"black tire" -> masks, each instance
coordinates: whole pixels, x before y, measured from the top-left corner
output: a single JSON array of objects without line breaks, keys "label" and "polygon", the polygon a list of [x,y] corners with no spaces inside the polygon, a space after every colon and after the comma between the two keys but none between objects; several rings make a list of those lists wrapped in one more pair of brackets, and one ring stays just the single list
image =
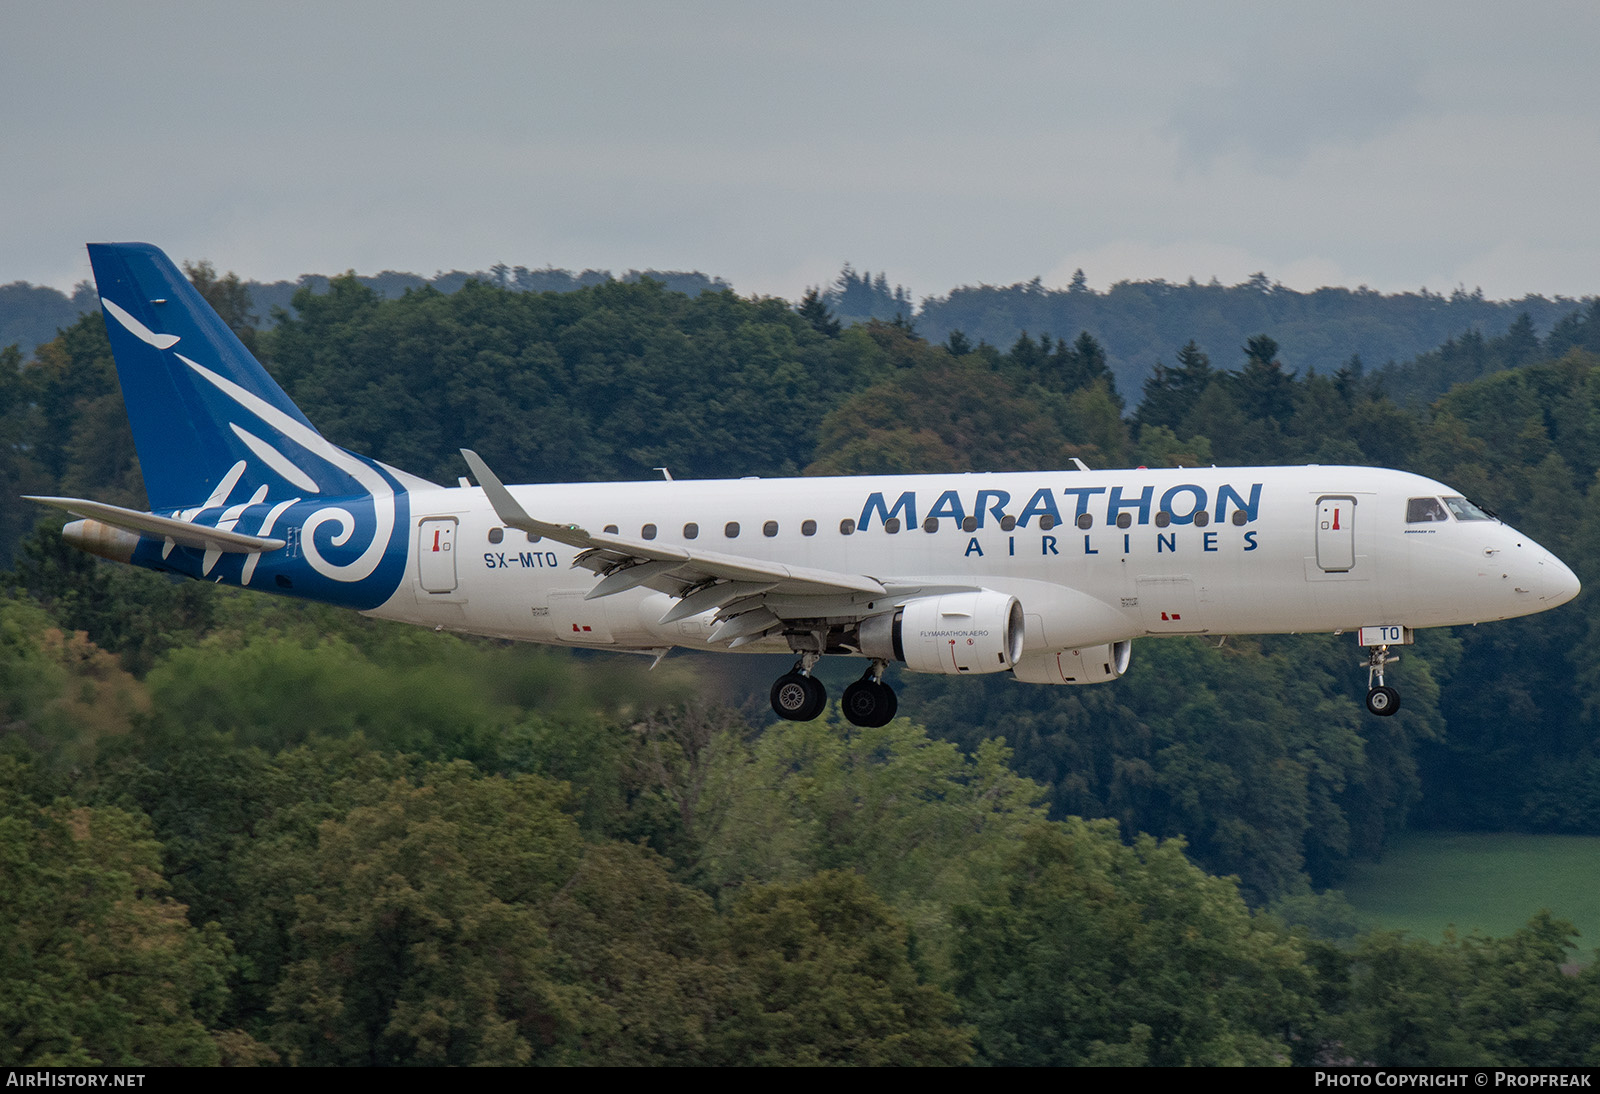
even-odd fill
[{"label": "black tire", "polygon": [[798,720],[803,721],[810,721],[820,716],[826,710],[828,698],[825,686],[816,677],[809,676],[805,677],[806,685],[811,694],[811,702]]},{"label": "black tire", "polygon": [[864,726],[869,724],[871,719],[876,713],[878,702],[876,697],[869,688],[870,681],[860,680],[847,686],[841,698],[841,710],[846,720],[853,725]]},{"label": "black tire", "polygon": [[770,694],[771,705],[775,713],[781,718],[794,721],[811,721],[821,714],[827,703],[826,691],[821,682],[812,677],[792,672],[780,677],[773,685]]},{"label": "black tire", "polygon": [[883,700],[878,687],[872,681],[863,679],[853,683],[846,688],[841,699],[841,709],[846,720],[853,725],[860,727],[874,727],[883,723],[878,721]]},{"label": "black tire", "polygon": [[859,727],[874,728],[886,725],[894,716],[897,706],[897,699],[893,690],[888,685],[863,678],[846,688],[841,703],[841,707],[846,720]]},{"label": "black tire", "polygon": [[1369,712],[1376,716],[1385,717],[1391,716],[1400,709],[1400,696],[1395,689],[1385,686],[1378,686],[1369,690],[1366,699],[1366,705]]}]

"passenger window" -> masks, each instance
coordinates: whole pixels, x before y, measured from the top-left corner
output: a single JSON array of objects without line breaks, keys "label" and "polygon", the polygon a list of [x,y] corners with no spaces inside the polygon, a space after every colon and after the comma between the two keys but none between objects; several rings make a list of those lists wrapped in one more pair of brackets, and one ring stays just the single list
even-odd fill
[{"label": "passenger window", "polygon": [[641,535],[644,540],[653,540],[657,534],[657,526],[653,523],[646,523],[641,530]]},{"label": "passenger window", "polygon": [[1408,500],[1406,523],[1442,522],[1448,520],[1448,514],[1437,498],[1431,497],[1417,497]]},{"label": "passenger window", "polygon": [[1169,526],[1172,518],[1171,512],[1164,511],[1158,511],[1155,517],[1155,526],[1163,528]]},{"label": "passenger window", "polygon": [[1203,527],[1208,526],[1210,517],[1208,512],[1204,510],[1197,510],[1193,515],[1193,523],[1195,527]]},{"label": "passenger window", "polygon": [[699,529],[697,523],[690,522],[685,524],[683,528],[683,536],[685,539],[692,540],[697,538]]},{"label": "passenger window", "polygon": [[1236,526],[1242,526],[1246,524],[1248,519],[1247,514],[1242,510],[1235,510],[1231,517],[1232,523]]},{"label": "passenger window", "polygon": [[1039,521],[1039,526],[1042,530],[1047,531],[1051,530],[1055,527],[1057,522],[1055,517],[1049,514],[1042,514]]},{"label": "passenger window", "polygon": [[962,528],[964,532],[972,532],[976,530],[977,526],[977,518],[974,516],[966,516],[962,522]]},{"label": "passenger window", "polygon": [[846,536],[851,535],[855,532],[856,528],[854,520],[850,518],[843,518],[840,523],[840,534]]},{"label": "passenger window", "polygon": [[1012,531],[1016,525],[1016,518],[1010,515],[1006,515],[1001,518],[1000,526],[1003,531]]},{"label": "passenger window", "polygon": [[925,519],[922,525],[923,531],[927,533],[937,533],[939,526],[939,521],[935,518],[930,517]]},{"label": "passenger window", "polygon": [[1126,529],[1130,527],[1132,522],[1131,513],[1123,512],[1117,515],[1116,520],[1117,527],[1121,529]]},{"label": "passenger window", "polygon": [[737,538],[740,533],[740,526],[738,522],[734,521],[730,521],[725,526],[725,534],[726,538]]},{"label": "passenger window", "polygon": [[541,541],[542,537],[531,532],[527,532],[526,535],[527,542],[531,543],[538,543]]},{"label": "passenger window", "polygon": [[498,544],[502,542],[504,537],[504,529],[500,527],[494,527],[489,530],[488,535],[488,541],[492,544]]},{"label": "passenger window", "polygon": [[900,519],[897,517],[891,517],[884,521],[884,529],[887,534],[897,534],[900,530]]},{"label": "passenger window", "polygon": [[768,538],[776,537],[779,531],[779,525],[777,521],[769,520],[764,523],[763,528],[763,535]]},{"label": "passenger window", "polygon": [[814,536],[817,530],[817,521],[808,519],[803,522],[801,528],[802,535],[807,537]]},{"label": "passenger window", "polygon": [[1093,516],[1086,512],[1077,516],[1076,521],[1077,527],[1084,530],[1092,529],[1093,523]]},{"label": "passenger window", "polygon": [[619,530],[617,525],[613,524],[609,524],[604,527],[603,532],[606,534],[617,535]]},{"label": "passenger window", "polygon": [[1445,504],[1459,521],[1469,521],[1492,520],[1496,519],[1491,513],[1481,508],[1463,497],[1455,496],[1448,496],[1443,499]]}]

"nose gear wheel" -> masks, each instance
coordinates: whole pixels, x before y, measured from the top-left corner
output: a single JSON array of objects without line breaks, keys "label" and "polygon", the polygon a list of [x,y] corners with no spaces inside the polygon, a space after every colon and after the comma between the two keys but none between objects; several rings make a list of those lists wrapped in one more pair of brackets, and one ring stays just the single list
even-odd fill
[{"label": "nose gear wheel", "polygon": [[1370,689],[1366,698],[1367,709],[1374,715],[1385,717],[1393,715],[1400,708],[1400,698],[1395,689],[1385,686],[1377,686]]},{"label": "nose gear wheel", "polygon": [[1366,663],[1369,673],[1369,688],[1366,698],[1366,706],[1370,713],[1382,717],[1391,716],[1400,709],[1400,695],[1394,688],[1385,685],[1385,666],[1399,659],[1398,654],[1391,654],[1387,645],[1371,647]]}]

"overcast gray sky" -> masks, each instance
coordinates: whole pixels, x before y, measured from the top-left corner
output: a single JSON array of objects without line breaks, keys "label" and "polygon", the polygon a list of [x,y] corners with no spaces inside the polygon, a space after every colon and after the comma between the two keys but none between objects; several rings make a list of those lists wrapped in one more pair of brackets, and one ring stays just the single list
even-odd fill
[{"label": "overcast gray sky", "polygon": [[483,269],[498,261],[529,266],[696,269],[729,279],[739,291],[796,297],[852,261],[925,295],[976,282],[1063,285],[1080,265],[1096,289],[1126,277],[1239,281],[1258,269],[1294,288],[1365,284],[1380,290],[1481,288],[1491,297],[1600,293],[1600,4],[1584,3],[890,3],[628,2],[138,3],[0,1],[0,278],[68,286],[89,274],[84,241],[140,239],[258,280],[343,271]]}]

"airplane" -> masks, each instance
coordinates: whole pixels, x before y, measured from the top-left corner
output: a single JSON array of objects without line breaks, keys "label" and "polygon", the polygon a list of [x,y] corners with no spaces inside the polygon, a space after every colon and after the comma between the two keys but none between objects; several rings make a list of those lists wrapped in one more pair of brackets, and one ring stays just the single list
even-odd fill
[{"label": "airplane", "polygon": [[867,668],[842,694],[842,715],[855,726],[886,725],[898,706],[886,669],[955,675],[1002,673],[1031,684],[1077,685],[1116,680],[1129,670],[1132,639],[1149,636],[1353,631],[1366,654],[1368,711],[1390,717],[1401,703],[1384,674],[1417,629],[1506,619],[1551,609],[1576,597],[1580,581],[1556,556],[1446,485],[1411,473],[1355,466],[1185,468],[1061,471],[807,478],[505,485],[473,450],[461,451],[476,484],[440,485],[336,446],[321,435],[160,249],[145,243],[89,244],[88,250],[152,508],[146,513],[79,498],[32,497],[77,517],[63,529],[66,542],[101,557],[187,577],[342,605],[375,616],[454,632],[663,657],[674,649],[791,654],[797,660],[771,687],[772,708],[781,719],[812,720],[826,709],[827,692],[812,670],[824,655],[863,658]]}]

